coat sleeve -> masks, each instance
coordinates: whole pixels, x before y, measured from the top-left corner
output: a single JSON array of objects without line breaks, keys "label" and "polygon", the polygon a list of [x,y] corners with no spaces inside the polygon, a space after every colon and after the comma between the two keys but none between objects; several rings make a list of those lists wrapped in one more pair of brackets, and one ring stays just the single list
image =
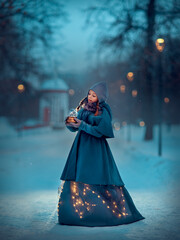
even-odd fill
[{"label": "coat sleeve", "polygon": [[[67,126],[66,124],[66,126],[71,132],[75,132],[78,131],[78,128],[76,128],[72,126]],[[79,110],[77,117],[79,119],[81,119],[81,114],[82,110],[83,109]]]},{"label": "coat sleeve", "polygon": [[66,124],[66,126],[71,132],[75,132],[79,129],[71,126],[68,126]]},{"label": "coat sleeve", "polygon": [[114,138],[114,135],[112,127],[111,119],[108,112],[105,109],[102,115],[102,117],[98,125],[97,126],[93,126],[89,124],[82,120],[80,125],[79,128],[79,129],[84,131],[89,134],[99,138],[103,137],[108,138]]}]

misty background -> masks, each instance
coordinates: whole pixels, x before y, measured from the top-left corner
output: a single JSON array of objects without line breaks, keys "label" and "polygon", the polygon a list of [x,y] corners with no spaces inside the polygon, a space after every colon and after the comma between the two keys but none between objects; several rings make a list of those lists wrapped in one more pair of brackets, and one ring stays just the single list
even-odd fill
[{"label": "misty background", "polygon": [[[0,5],[0,185],[0,206],[1,210],[0,219],[0,233],[1,239],[58,239],[66,239],[90,237],[101,239],[125,239],[179,239],[179,174],[180,110],[180,40],[179,36],[180,16],[180,2],[176,0],[146,0],[142,1],[134,0],[94,0],[88,1],[74,0],[1,0]],[[110,95],[107,101],[112,110],[112,122],[115,138],[107,140],[122,178],[137,207],[146,219],[128,226],[121,226],[103,229],[95,228],[90,231],[86,228],[61,226],[57,224],[57,214],[58,192],[61,174],[76,133],[72,133],[66,128],[64,120],[79,104],[93,84],[100,81],[106,81]]]},{"label": "misty background", "polygon": [[[7,116],[13,122],[23,122],[29,118],[39,119],[40,109],[39,102],[42,97],[41,84],[47,80],[61,79],[67,84],[68,103],[66,108],[75,108],[86,94],[89,87],[94,83],[102,80],[107,82],[109,90],[109,97],[108,102],[112,109],[114,118],[116,118],[120,125],[128,123],[137,124],[141,121],[146,125],[147,131],[145,139],[152,139],[152,126],[159,121],[159,112],[162,112],[163,122],[167,124],[179,124],[179,113],[178,109],[179,99],[179,40],[178,36],[179,18],[179,1],[144,1],[140,3],[136,1],[90,1],[63,1],[52,1],[3,1],[0,8],[1,12],[0,66],[1,70],[0,83],[1,103],[0,112],[1,116]],[[166,45],[161,53],[156,49],[155,40],[162,37]],[[22,84],[26,87],[24,91],[18,91],[18,84]],[[128,79],[128,72],[134,75]],[[161,66],[159,66],[159,58],[161,58]]]}]

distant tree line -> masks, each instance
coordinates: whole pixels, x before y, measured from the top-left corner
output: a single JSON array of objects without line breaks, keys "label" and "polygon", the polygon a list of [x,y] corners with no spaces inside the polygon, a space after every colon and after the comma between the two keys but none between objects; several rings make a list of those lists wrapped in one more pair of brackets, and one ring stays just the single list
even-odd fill
[{"label": "distant tree line", "polygon": [[[146,140],[150,140],[153,138],[154,110],[154,87],[157,83],[156,70],[156,51],[155,42],[156,38],[163,37],[168,44],[168,50],[172,52],[172,45],[177,46],[178,44],[176,40],[175,40],[178,33],[180,10],[180,2],[175,0],[167,1],[163,0],[159,1],[155,0],[139,1],[130,1],[116,0],[112,1],[108,0],[103,1],[99,2],[84,10],[86,14],[86,25],[92,27],[97,28],[98,32],[95,39],[95,47],[99,49],[98,54],[106,57],[106,59],[113,59],[119,62],[128,58],[122,53],[132,52],[134,57],[128,59],[129,71],[133,69],[136,73],[136,76],[141,76],[141,89],[143,92],[143,118],[146,123],[146,132],[144,138]],[[166,88],[167,86],[167,81],[171,81],[170,85],[172,86],[177,95],[177,91],[175,88],[178,83],[173,85],[174,82],[179,81],[177,78],[178,73],[175,74],[176,81],[174,78],[174,69],[179,65],[178,60],[174,58],[175,61],[174,66],[170,71],[169,77],[163,75],[166,80]],[[162,61],[167,61],[170,63],[173,57],[170,52],[165,51],[168,56]],[[177,47],[174,49],[174,55],[176,55]],[[133,49],[139,45],[138,50]],[[141,59],[141,63],[139,66],[139,57]],[[120,65],[120,72],[123,71]]]},{"label": "distant tree line", "polygon": [[[24,95],[27,100],[27,96],[35,96],[35,90],[33,90],[33,81],[43,81],[45,76],[50,73],[54,72],[58,61],[62,58],[52,53],[52,51],[59,51],[59,56],[62,50],[62,43],[58,42],[58,47],[53,40],[54,32],[58,30],[59,35],[61,36],[61,30],[65,23],[69,21],[67,12],[64,9],[64,5],[62,1],[54,0],[50,1],[44,0],[2,0],[0,3],[0,76],[0,115],[6,114],[11,111],[12,108],[16,108],[19,101],[23,101],[24,98],[20,100]],[[26,90],[20,97],[17,86],[22,83],[26,86]],[[26,82],[27,78],[32,83],[31,85]]]}]

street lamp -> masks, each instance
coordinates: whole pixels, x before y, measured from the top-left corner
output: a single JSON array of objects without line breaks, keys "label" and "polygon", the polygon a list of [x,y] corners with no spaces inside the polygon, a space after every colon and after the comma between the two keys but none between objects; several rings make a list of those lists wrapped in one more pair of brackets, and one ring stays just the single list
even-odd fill
[{"label": "street lamp", "polygon": [[169,103],[170,99],[167,97],[165,97],[164,100],[165,103]]},{"label": "street lamp", "polygon": [[123,93],[125,93],[126,87],[125,85],[121,85],[120,87],[120,91]]},{"label": "street lamp", "polygon": [[17,87],[17,88],[20,93],[24,92],[25,88],[23,84],[19,84]]},{"label": "street lamp", "polygon": [[[131,98],[131,97],[130,95],[130,100],[129,113],[129,117],[128,132],[128,139],[126,140],[131,141],[131,126],[132,116],[133,106],[133,102]],[[127,74],[127,78],[131,83],[134,79],[134,73],[132,72],[128,72]],[[134,89],[133,91],[130,85],[130,91],[132,95],[132,97],[136,97],[134,96],[138,93],[137,92],[136,93]]]},{"label": "street lamp", "polygon": [[158,38],[155,43],[156,45],[157,50],[160,52],[162,52],[163,51],[165,46],[165,42],[164,39],[160,38]]},{"label": "street lamp", "polygon": [[18,131],[18,135],[20,138],[21,134],[21,130],[22,118],[23,111],[22,106],[23,96],[25,91],[25,87],[24,84],[21,83],[17,85],[18,95],[18,117],[17,121],[19,122],[17,124],[18,128],[17,126]]},{"label": "street lamp", "polygon": [[161,156],[162,154],[162,103],[163,99],[162,88],[162,56],[161,56],[165,46],[165,42],[163,38],[158,38],[155,42],[157,50],[158,50],[158,70],[159,86],[159,102],[158,106],[159,120],[158,118],[159,125],[158,148],[158,155]]},{"label": "street lamp", "polygon": [[132,90],[132,96],[135,97],[137,96],[137,90]]},{"label": "street lamp", "polygon": [[127,77],[127,78],[129,81],[133,81],[134,77],[134,73],[132,72],[128,72]]},{"label": "street lamp", "polygon": [[75,94],[75,93],[74,89],[69,89],[69,95],[71,95],[71,96]]}]

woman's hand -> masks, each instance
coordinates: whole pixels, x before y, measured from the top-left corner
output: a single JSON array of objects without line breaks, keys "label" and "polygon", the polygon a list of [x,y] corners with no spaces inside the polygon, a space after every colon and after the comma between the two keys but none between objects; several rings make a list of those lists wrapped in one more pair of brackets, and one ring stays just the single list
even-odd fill
[{"label": "woman's hand", "polygon": [[75,119],[77,123],[71,123],[73,122],[67,123],[66,124],[67,126],[71,126],[76,128],[80,128],[79,127],[81,123],[81,122],[82,121],[77,118],[73,118]]}]

